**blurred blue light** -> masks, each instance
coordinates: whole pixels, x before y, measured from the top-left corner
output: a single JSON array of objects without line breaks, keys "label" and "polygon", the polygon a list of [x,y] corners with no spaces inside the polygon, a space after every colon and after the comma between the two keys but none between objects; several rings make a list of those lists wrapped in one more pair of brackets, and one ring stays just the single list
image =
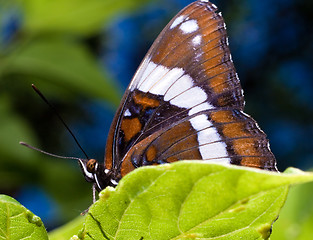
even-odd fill
[{"label": "blurred blue light", "polygon": [[292,95],[290,97],[295,99],[302,104],[309,108],[313,109],[311,102],[312,95],[313,91],[313,83],[312,78],[313,80],[312,66],[303,61],[303,59],[292,59],[294,60],[286,61],[280,65],[279,72],[279,80],[282,86],[287,87]]},{"label": "blurred blue light", "polygon": [[21,26],[21,15],[18,11],[14,10],[11,10],[2,14],[0,22],[1,22],[0,29],[0,34],[1,44],[6,45],[10,43],[17,33]]},{"label": "blurred blue light", "polygon": [[50,221],[54,221],[57,219],[61,216],[59,210],[57,203],[52,200],[54,199],[50,197],[52,196],[48,196],[46,192],[41,188],[37,186],[33,185],[25,185],[19,192],[16,198],[19,202],[36,215],[40,217],[44,223],[46,227],[50,226],[55,224],[56,223]]}]

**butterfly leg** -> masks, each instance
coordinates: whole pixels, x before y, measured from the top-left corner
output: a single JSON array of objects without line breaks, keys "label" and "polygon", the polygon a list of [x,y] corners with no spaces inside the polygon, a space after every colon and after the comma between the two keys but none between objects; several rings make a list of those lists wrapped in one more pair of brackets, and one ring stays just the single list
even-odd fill
[{"label": "butterfly leg", "polygon": [[93,184],[92,187],[93,199],[93,203],[97,202],[96,201],[96,184]]}]

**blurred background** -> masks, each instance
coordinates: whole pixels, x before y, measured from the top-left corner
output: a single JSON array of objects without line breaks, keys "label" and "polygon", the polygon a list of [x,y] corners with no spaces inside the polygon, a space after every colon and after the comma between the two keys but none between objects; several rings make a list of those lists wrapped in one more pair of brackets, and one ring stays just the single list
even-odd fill
[{"label": "blurred background", "polygon": [[[26,0],[0,0],[0,193],[12,196],[43,219],[46,227],[50,230],[77,216],[92,203],[91,185],[85,182],[78,165],[75,161],[51,158],[19,145],[18,141],[24,141],[51,153],[67,156],[84,157],[69,134],[53,112],[30,87],[31,83],[35,84],[58,110],[73,131],[88,155],[102,161],[109,127],[121,97],[146,52],[161,30],[177,12],[192,1],[182,0],[88,0]],[[288,165],[307,170],[313,166],[313,69],[313,2],[309,0],[212,0],[222,12],[226,22],[233,59],[245,92],[246,106],[245,112],[253,116],[270,139],[271,148],[277,159],[279,171],[283,171]]]}]

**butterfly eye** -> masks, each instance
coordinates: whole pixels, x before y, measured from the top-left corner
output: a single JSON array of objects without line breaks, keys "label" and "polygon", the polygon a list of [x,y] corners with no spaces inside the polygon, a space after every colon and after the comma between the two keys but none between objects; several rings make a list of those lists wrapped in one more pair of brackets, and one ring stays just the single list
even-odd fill
[{"label": "butterfly eye", "polygon": [[95,159],[92,159],[88,160],[86,167],[87,165],[87,171],[91,173],[95,173],[97,169],[97,161]]}]

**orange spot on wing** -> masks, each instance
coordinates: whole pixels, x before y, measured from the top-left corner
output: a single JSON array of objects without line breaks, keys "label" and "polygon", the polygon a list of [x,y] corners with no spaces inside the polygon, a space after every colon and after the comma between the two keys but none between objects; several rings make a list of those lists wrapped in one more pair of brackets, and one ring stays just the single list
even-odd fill
[{"label": "orange spot on wing", "polygon": [[135,168],[132,163],[131,160],[131,158],[129,157],[125,159],[122,164],[121,169],[121,176],[123,177],[127,174],[135,169]]},{"label": "orange spot on wing", "polygon": [[229,78],[230,74],[230,71],[228,71],[221,74],[210,79],[209,82],[211,89],[216,93],[221,93],[229,89],[230,84],[228,83],[231,82],[235,79],[231,79]]},{"label": "orange spot on wing", "polygon": [[172,156],[172,157],[167,158],[166,161],[170,163],[177,161],[178,161],[178,158]]},{"label": "orange spot on wing", "polygon": [[244,130],[245,128],[245,124],[241,122],[237,122],[239,123],[232,123],[224,125],[222,129],[223,134],[225,137],[232,138],[245,137],[250,135]]},{"label": "orange spot on wing", "polygon": [[148,107],[153,108],[157,107],[161,104],[160,103],[158,100],[152,99],[148,97],[143,95],[144,94],[135,94],[133,97],[134,102],[138,105],[142,106],[142,108],[143,110]]},{"label": "orange spot on wing", "polygon": [[249,167],[263,168],[264,166],[264,162],[263,164],[262,158],[258,157],[243,157],[240,163],[241,165]]},{"label": "orange spot on wing", "polygon": [[210,86],[212,90],[216,93],[221,93],[225,91],[228,87],[228,84],[226,82],[227,79],[225,78],[224,74],[220,74],[220,75],[213,77],[215,78],[210,79]]},{"label": "orange spot on wing", "polygon": [[152,147],[149,147],[146,153],[146,157],[147,161],[151,162],[152,161],[156,158],[157,150],[155,146],[150,146]]},{"label": "orange spot on wing", "polygon": [[124,133],[125,139],[127,142],[131,140],[136,134],[140,132],[142,128],[142,124],[140,122],[138,118],[134,118],[132,119],[123,119],[122,123],[121,124],[121,129]]},{"label": "orange spot on wing", "polygon": [[112,167],[112,157],[106,157],[105,160],[105,168],[107,169],[111,169]]},{"label": "orange spot on wing", "polygon": [[[171,127],[171,128],[154,140],[154,145],[159,149],[165,150],[159,157],[168,161],[173,161],[189,159],[200,159],[201,156],[197,147],[198,145],[197,135],[195,131],[192,127],[189,121],[186,121]],[[192,148],[192,151],[185,151],[185,150]]]},{"label": "orange spot on wing", "polygon": [[114,134],[114,133],[116,125],[117,118],[115,117],[114,119],[108,135],[107,143],[106,143],[105,160],[105,168],[107,169],[111,169],[113,164],[112,165],[113,159],[112,161],[113,149],[112,149],[114,138],[113,140]]},{"label": "orange spot on wing", "polygon": [[212,20],[212,25],[206,28],[204,35],[204,40],[207,44],[203,48],[204,55],[204,59],[208,59],[203,64],[206,74],[209,78],[209,86],[217,93],[221,93],[225,91],[228,87],[227,78],[223,73],[228,72],[230,68],[233,68],[233,65],[230,66],[229,64],[223,63],[226,54],[228,54],[228,47],[225,42],[220,41],[225,38],[226,31],[221,25],[221,19],[217,18]]},{"label": "orange spot on wing", "polygon": [[219,111],[213,112],[211,114],[211,119],[216,122],[220,123],[231,122],[236,120],[232,114],[232,112],[227,110],[223,111]]},{"label": "orange spot on wing", "polygon": [[260,156],[261,154],[257,149],[255,146],[255,140],[250,138],[244,138],[240,139],[237,139],[233,140],[233,148],[238,155],[241,156]]}]

